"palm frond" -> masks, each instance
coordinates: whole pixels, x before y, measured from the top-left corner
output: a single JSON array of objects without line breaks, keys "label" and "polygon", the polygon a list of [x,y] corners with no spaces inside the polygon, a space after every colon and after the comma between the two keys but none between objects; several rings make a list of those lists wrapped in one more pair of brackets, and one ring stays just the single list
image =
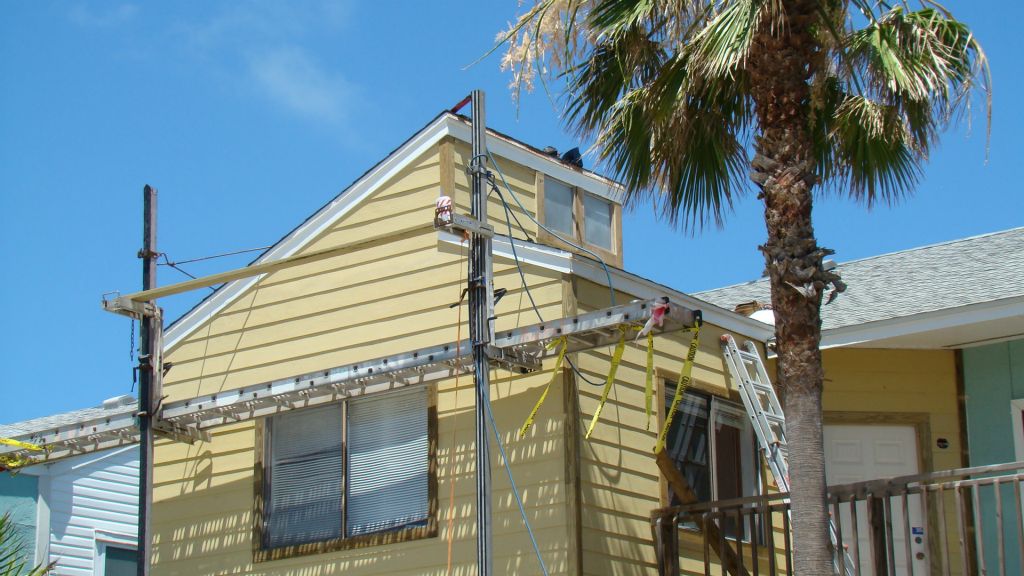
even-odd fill
[{"label": "palm frond", "polygon": [[825,180],[824,184],[834,186],[870,207],[880,199],[892,205],[913,190],[921,176],[924,157],[914,145],[914,140],[907,128],[898,106],[879,103],[858,95],[847,95],[837,92],[834,96],[835,108],[830,120],[824,124],[829,132],[823,136],[828,140],[819,156],[820,162],[819,173]]},{"label": "palm frond", "polygon": [[766,10],[774,10],[775,2],[771,0],[737,0],[733,2],[724,3],[722,9],[714,15],[706,25],[698,31],[687,49],[692,55],[692,68],[700,74],[715,77],[727,77],[742,65],[748,54],[759,25]]},{"label": "palm frond", "polygon": [[896,6],[863,28],[849,34],[846,54],[867,81],[867,98],[898,107],[918,147],[925,153],[944,127],[961,118],[970,108],[970,96],[980,78],[987,97],[988,124],[990,129],[991,94],[987,59],[980,45],[964,24],[949,17],[941,10],[930,8],[912,11]]},{"label": "palm frond", "polygon": [[0,576],[43,576],[52,570],[54,563],[47,565],[38,565],[28,569],[26,567],[28,563],[24,558],[25,544],[15,530],[15,526],[9,512],[5,511],[0,517]]},{"label": "palm frond", "polygon": [[744,142],[751,115],[750,103],[746,95],[745,77],[729,82],[691,78],[685,55],[678,55],[662,65],[654,81],[628,91],[605,114],[593,131],[599,136],[595,146],[600,161],[626,186],[626,203],[644,200],[651,200],[666,219],[686,229],[696,230],[712,222],[720,226],[734,198],[746,185],[746,170],[749,164]]}]

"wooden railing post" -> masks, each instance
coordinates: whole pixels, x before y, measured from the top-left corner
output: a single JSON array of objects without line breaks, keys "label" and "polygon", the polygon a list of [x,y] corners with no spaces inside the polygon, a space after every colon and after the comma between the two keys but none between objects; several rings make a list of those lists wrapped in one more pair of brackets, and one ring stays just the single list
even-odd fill
[{"label": "wooden railing post", "polygon": [[652,533],[655,543],[656,558],[659,576],[678,576],[680,572],[679,557],[679,541],[674,513],[669,512],[658,517],[652,525]]},{"label": "wooden railing post", "polygon": [[[714,520],[708,520],[701,525],[704,536],[714,550],[728,573],[734,576],[749,576],[736,552],[722,535],[720,527]],[[672,460],[664,450],[656,453],[656,460],[660,470],[665,477],[670,487],[682,504],[690,504],[698,502],[697,498],[685,478],[676,468]],[[671,576],[678,574],[678,539],[676,523],[673,518],[671,525],[675,550],[675,557],[676,572],[671,573]]]},{"label": "wooden railing post", "polygon": [[885,526],[884,501],[873,494],[869,494],[867,498],[867,508],[870,540],[871,559],[875,576],[888,576],[888,565]]}]

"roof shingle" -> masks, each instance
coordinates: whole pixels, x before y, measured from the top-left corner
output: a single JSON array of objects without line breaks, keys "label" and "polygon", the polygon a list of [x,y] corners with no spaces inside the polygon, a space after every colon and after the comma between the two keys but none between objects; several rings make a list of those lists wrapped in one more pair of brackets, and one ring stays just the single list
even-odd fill
[{"label": "roof shingle", "polygon": [[[1018,228],[838,264],[837,270],[848,287],[833,303],[822,307],[822,329],[826,330],[999,300],[1024,295],[1024,227]],[[739,304],[755,300],[765,303],[771,302],[768,278],[697,293],[693,296],[730,310]]]}]

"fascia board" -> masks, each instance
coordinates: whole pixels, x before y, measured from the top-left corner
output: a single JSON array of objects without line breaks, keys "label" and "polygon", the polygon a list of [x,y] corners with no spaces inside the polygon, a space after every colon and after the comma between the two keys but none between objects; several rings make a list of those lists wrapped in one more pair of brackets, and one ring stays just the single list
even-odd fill
[{"label": "fascia board", "polygon": [[822,331],[821,349],[858,345],[886,339],[917,334],[935,330],[954,328],[987,321],[1003,319],[1019,316],[1024,317],[1024,296],[1003,299],[952,308],[837,328]]},{"label": "fascia board", "polygon": [[[400,172],[414,160],[448,134],[455,123],[453,118],[446,115],[438,118],[332,201],[253,263],[257,264],[277,260],[293,255],[311,242],[320,234],[359,205],[381,185]],[[261,279],[261,275],[227,283],[204,301],[168,328],[164,336],[164,351],[172,349],[193,331],[233,302]]]},{"label": "fascia board", "polygon": [[[494,257],[513,263],[517,257],[520,262],[527,265],[532,265],[564,274],[571,273],[571,255],[558,249],[534,244],[501,236],[494,236],[492,240],[492,252]],[[438,249],[448,253],[468,253],[469,246],[460,236],[444,231],[438,231]],[[516,246],[513,254],[512,241]]]},{"label": "fascia board", "polygon": [[[543,173],[592,194],[620,203],[622,199],[622,187],[616,182],[585,171],[571,169],[556,159],[541,155],[523,145],[489,132],[487,139],[487,148],[492,154]],[[451,121],[450,130],[452,135],[466,142],[470,141],[472,127],[449,116]]]},{"label": "fascia board", "polygon": [[[764,342],[774,334],[773,328],[766,324],[740,316],[686,294],[615,268],[608,268],[616,290],[646,299],[668,296],[671,300],[693,309],[701,309],[705,321],[735,333]],[[563,274],[572,274],[606,287],[609,281],[603,268],[591,261],[580,258],[569,252],[546,246],[514,240],[517,255],[521,263],[537,266]],[[512,262],[514,258],[509,238],[496,235],[493,239],[493,252],[495,257]],[[438,232],[439,248],[454,253],[462,242],[459,236],[445,232]]]},{"label": "fascia board", "polygon": [[[764,342],[774,335],[773,327],[726,310],[712,304],[671,288],[637,276],[623,270],[610,268],[614,289],[645,299],[667,296],[673,301],[693,309],[702,310],[703,320],[725,330]],[[601,285],[607,286],[607,276],[603,268],[594,262],[574,257],[572,273]]]}]

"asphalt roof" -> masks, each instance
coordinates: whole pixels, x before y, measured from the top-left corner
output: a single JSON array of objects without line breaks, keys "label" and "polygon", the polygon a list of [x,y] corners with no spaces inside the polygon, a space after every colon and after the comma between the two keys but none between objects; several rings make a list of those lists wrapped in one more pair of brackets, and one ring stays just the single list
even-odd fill
[{"label": "asphalt roof", "polygon": [[[836,269],[849,288],[829,305],[822,307],[823,330],[983,303],[1024,295],[1024,227],[1012,229],[841,263]],[[754,281],[692,294],[693,296],[730,310],[739,304],[755,300],[770,305],[770,290],[767,277]]]},{"label": "asphalt roof", "polygon": [[103,405],[28,420],[16,423],[0,425],[0,437],[14,437],[42,432],[62,426],[67,426],[94,419],[109,416],[113,416],[137,411],[137,404],[134,398],[127,396],[122,396],[105,401]]}]

